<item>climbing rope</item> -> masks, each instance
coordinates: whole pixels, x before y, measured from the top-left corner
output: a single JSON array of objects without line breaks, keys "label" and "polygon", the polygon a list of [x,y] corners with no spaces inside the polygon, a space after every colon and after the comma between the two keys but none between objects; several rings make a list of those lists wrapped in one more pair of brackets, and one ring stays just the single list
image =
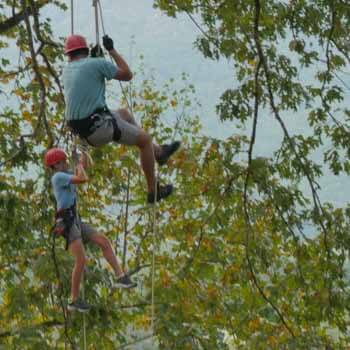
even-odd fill
[{"label": "climbing rope", "polygon": [[[99,9],[100,19],[102,30],[103,36],[107,35],[106,34],[104,23],[104,20],[102,12],[102,7],[100,1],[101,0],[93,0],[96,4],[96,8],[95,13],[96,17],[98,16],[97,5]],[[120,80],[119,83],[122,93],[130,111],[133,115],[132,105],[129,101],[127,97],[127,94]],[[99,31],[98,27],[96,27],[96,36]],[[95,21],[98,25],[98,20],[96,20]],[[113,63],[113,60],[111,56],[110,58]],[[96,39],[96,43],[98,44],[99,43]]]},{"label": "climbing rope", "polygon": [[[130,176],[131,172],[130,170],[130,166],[128,166],[128,180],[126,200],[125,218],[124,231],[123,255],[122,268],[125,269],[126,261],[125,256],[127,249],[126,239],[128,220],[128,216],[129,212],[128,211],[130,198],[129,194]],[[100,15],[100,21],[103,35],[107,35],[106,34],[104,23],[104,20],[102,12],[102,8],[101,4],[99,0],[92,0],[95,7],[96,36],[98,39],[96,39],[96,44],[99,45],[99,37],[98,15]],[[129,103],[128,99],[127,94],[124,89],[121,82],[119,81],[120,87],[125,100],[132,115],[133,115],[132,103]],[[110,59],[113,62],[112,56]]]},{"label": "climbing rope", "polygon": [[74,0],[71,0],[71,33],[73,36],[74,32]]},{"label": "climbing rope", "polygon": [[[153,225],[152,234],[152,256],[151,279],[151,336],[153,339],[154,335],[155,304],[154,289],[155,291],[155,265],[156,235],[157,221],[156,223],[157,209],[156,201],[157,197],[157,189],[158,177],[155,173],[155,193],[154,197],[155,199],[153,205],[153,210],[152,227]],[[119,80],[119,84],[123,95],[129,109],[133,116],[132,96],[130,92],[130,103],[126,92],[121,82]],[[94,3],[96,3],[96,9],[98,4],[99,9],[103,35],[106,35],[104,24],[103,13],[101,4],[99,0],[94,0]],[[95,15],[98,16],[98,11],[95,11]],[[97,19],[95,23],[98,23]]]},{"label": "climbing rope", "polygon": [[[50,229],[50,235],[52,238],[51,253],[54,264],[56,276],[59,284],[59,301],[64,319],[64,324],[65,336],[66,340],[68,340],[70,344],[72,349],[76,349],[74,341],[70,338],[69,333],[69,329],[68,325],[69,319],[68,314],[69,314],[67,309],[66,304],[63,299],[63,295],[65,295],[64,285],[62,282],[59,266],[56,254],[56,240],[57,236],[54,231],[55,225]],[[71,134],[70,137],[73,145],[72,152],[72,156],[71,158],[73,162],[74,167],[76,166],[78,158],[77,148],[76,137]],[[84,346],[84,350],[86,350],[86,328],[85,313],[83,316],[83,328]],[[68,144],[69,141],[69,135],[66,140]],[[83,294],[84,292],[84,278],[83,280]],[[67,341],[65,341],[65,350],[66,346]]]},{"label": "climbing rope", "polygon": [[[71,133],[71,137],[73,138],[73,146],[72,157],[74,165],[74,169],[77,164],[78,160],[77,149],[78,148],[77,143],[77,137]],[[85,312],[83,315],[83,342],[84,350],[88,349],[87,348],[86,326],[86,321]],[[71,33],[73,36],[74,32],[74,0],[71,0]],[[82,292],[83,298],[85,301],[85,278],[84,273],[83,271],[82,282]],[[88,157],[88,161],[89,161],[91,165],[93,163],[91,157],[86,153]],[[76,203],[76,209],[78,213],[78,203]],[[85,152],[85,148],[81,151]],[[97,27],[98,25],[98,21],[96,25]]]},{"label": "climbing rope", "polygon": [[67,340],[68,340],[73,350],[74,348],[75,350],[75,345],[71,338],[70,338],[68,330],[68,314],[67,309],[63,300],[63,295],[65,294],[64,287],[62,281],[56,254],[56,233],[54,232],[55,228],[55,225],[51,228],[50,233],[50,237],[52,237],[51,253],[54,264],[56,276],[57,279],[59,284],[59,293],[58,291],[59,301],[60,305],[64,319],[65,344],[65,350],[67,347]]},{"label": "climbing rope", "polygon": [[[84,312],[83,315],[83,346],[84,350],[88,349],[87,348],[87,340],[86,323],[86,317]],[[84,274],[85,276],[85,272],[84,270],[82,277],[82,295],[84,301],[85,299],[85,281]]]},{"label": "climbing rope", "polygon": [[[60,290],[59,294],[60,304],[64,318],[65,336],[68,340],[70,344],[72,349],[76,349],[75,345],[72,339],[70,338],[68,330],[68,313],[67,309],[63,300],[64,288],[62,283],[55,249],[56,245],[56,235],[54,232],[54,226],[51,230],[52,240],[52,247],[51,251],[56,273],[56,276],[59,282]],[[70,131],[64,138],[64,144],[67,145],[70,138],[73,145],[72,154],[72,160],[75,167],[77,163],[77,140],[75,136]],[[71,12],[71,34],[74,35],[74,0],[71,0],[70,4]],[[84,350],[88,349],[87,348],[86,331],[86,323],[85,314],[83,314],[83,338]],[[82,287],[83,297],[85,300],[84,274],[83,273],[82,280]],[[92,158],[88,155],[89,160],[92,164]],[[63,122],[62,129],[63,130],[65,126],[65,122]],[[59,137],[57,144],[61,141]],[[66,340],[65,342],[65,350],[66,348]]]},{"label": "climbing rope", "polygon": [[[74,0],[71,0],[70,3],[70,14],[71,34],[72,36],[74,33]],[[65,118],[62,123],[61,129],[59,132],[59,136],[54,145],[55,148],[60,142],[63,131],[66,125],[66,123]],[[65,140],[64,144],[68,143],[67,142],[67,137],[63,139]]]},{"label": "climbing rope", "polygon": [[99,0],[97,0],[98,6],[99,6],[100,14],[101,24],[103,32],[104,33],[105,33],[105,29],[104,24],[102,13],[102,8],[101,4]]},{"label": "climbing rope", "polygon": [[[70,344],[72,349],[76,349],[74,341],[70,338],[69,333],[69,324],[68,326],[69,319],[68,312],[65,301],[64,302],[63,297],[66,293],[65,292],[64,283],[62,282],[60,270],[58,261],[56,253],[56,240],[57,236],[55,232],[55,226],[54,224],[50,230],[49,236],[52,240],[51,245],[51,254],[54,266],[57,282],[58,280],[59,288],[58,294],[59,302],[64,320],[65,345],[65,349],[67,349],[67,340]],[[69,143],[69,138],[73,136],[67,134],[64,138],[64,143],[65,145]],[[59,146],[61,136],[55,141],[54,148]],[[62,128],[64,128],[64,122]]]},{"label": "climbing rope", "polygon": [[[77,137],[75,134],[73,137],[73,142],[72,157],[74,168],[75,169],[78,164],[79,160],[78,156],[79,157],[77,149],[78,149],[77,142]],[[87,341],[86,322],[86,316],[84,312],[83,314],[83,349],[86,350],[87,348]],[[85,302],[85,270],[82,275],[82,282],[81,280],[82,286],[82,297]],[[78,216],[79,210],[77,196],[76,197],[76,212]],[[80,221],[79,223],[80,229],[81,231]],[[86,151],[85,154],[87,154]]]},{"label": "climbing rope", "polygon": [[158,184],[157,173],[155,176],[155,190],[153,208],[153,220],[152,241],[152,265],[151,292],[151,332],[152,338],[154,335],[154,327],[155,313],[154,300],[155,280],[155,262],[156,240],[156,231],[157,227],[156,222],[157,207],[156,203],[158,192],[157,194],[158,189],[157,182]]},{"label": "climbing rope", "polygon": [[99,47],[100,41],[99,24],[98,6],[99,1],[97,0],[93,0],[93,5],[95,13],[95,23],[96,39],[96,43]]},{"label": "climbing rope", "polygon": [[96,41],[97,53],[97,57],[98,57],[102,54],[102,50],[100,46],[100,41],[99,22],[99,7],[101,10],[101,6],[98,0],[93,0],[92,6],[94,7],[95,21],[95,27]]}]

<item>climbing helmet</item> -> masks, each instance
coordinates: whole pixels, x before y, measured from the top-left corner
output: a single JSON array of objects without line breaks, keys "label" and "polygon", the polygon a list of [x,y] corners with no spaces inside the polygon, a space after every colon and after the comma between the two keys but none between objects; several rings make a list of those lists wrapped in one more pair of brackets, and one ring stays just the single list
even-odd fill
[{"label": "climbing helmet", "polygon": [[64,150],[63,150],[59,148],[51,148],[45,153],[44,160],[46,166],[50,167],[59,162],[67,159],[67,155]]}]

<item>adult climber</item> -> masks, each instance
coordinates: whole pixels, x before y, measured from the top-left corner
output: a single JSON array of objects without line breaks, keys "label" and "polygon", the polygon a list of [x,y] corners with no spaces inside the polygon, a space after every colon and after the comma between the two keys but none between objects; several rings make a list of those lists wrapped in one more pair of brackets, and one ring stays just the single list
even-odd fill
[{"label": "adult climber", "polygon": [[52,148],[45,153],[44,159],[45,165],[51,169],[53,173],[51,180],[54,194],[57,203],[56,222],[54,234],[63,236],[66,240],[66,248],[70,250],[74,258],[75,262],[71,278],[71,293],[67,308],[71,311],[78,310],[76,311],[85,312],[89,310],[90,306],[83,300],[79,296],[80,285],[86,261],[86,257],[83,243],[91,242],[100,247],[105,258],[112,268],[116,276],[115,287],[124,288],[132,288],[137,285],[130,279],[129,275],[124,273],[118,262],[108,238],[103,235],[90,225],[82,221],[76,208],[76,186],[88,182],[88,177],[85,171],[88,165],[88,160],[85,153],[80,156],[80,160],[75,169],[74,173],[69,170],[66,153],[61,148]]},{"label": "adult climber", "polygon": [[[119,53],[115,50],[113,40],[107,35],[103,37],[103,45],[113,59],[114,63],[108,61],[102,57],[89,57],[89,50],[85,38],[80,35],[71,35],[66,38],[64,51],[68,58],[68,64],[64,67],[63,76],[64,93],[66,106],[65,115],[68,125],[74,133],[91,145],[97,147],[112,142],[128,145],[137,146],[140,151],[141,166],[146,178],[148,191],[147,202],[153,203],[169,196],[173,190],[172,184],[162,185],[155,181],[155,160],[161,165],[165,164],[169,158],[181,145],[178,141],[160,146],[152,143],[150,135],[140,128],[136,123],[133,117],[127,109],[120,109],[116,111],[110,111],[106,105],[105,94],[105,81],[115,79],[121,81],[128,81],[132,79],[132,73],[128,65]],[[96,55],[96,47],[92,50]]]}]

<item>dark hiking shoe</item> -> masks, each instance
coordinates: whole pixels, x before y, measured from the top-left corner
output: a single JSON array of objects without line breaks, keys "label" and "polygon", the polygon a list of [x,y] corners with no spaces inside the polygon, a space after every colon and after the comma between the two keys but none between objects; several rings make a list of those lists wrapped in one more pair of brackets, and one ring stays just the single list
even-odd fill
[{"label": "dark hiking shoe", "polygon": [[75,300],[75,301],[68,304],[67,309],[70,311],[74,311],[85,312],[89,311],[90,307],[91,306],[84,301],[79,299]]},{"label": "dark hiking shoe", "polygon": [[116,282],[115,287],[119,288],[130,289],[128,288],[133,288],[137,286],[137,283],[133,282],[127,274],[126,274],[121,277],[118,278]]},{"label": "dark hiking shoe", "polygon": [[156,193],[157,197],[155,199],[155,193],[153,192],[148,193],[147,197],[147,201],[149,204],[153,204],[156,200],[157,202],[160,201],[162,199],[167,198],[173,191],[173,186],[172,184],[168,184],[163,186],[158,183],[157,184],[157,189]]},{"label": "dark hiking shoe", "polygon": [[156,159],[159,165],[163,165],[167,163],[168,159],[178,150],[181,144],[181,142],[180,141],[176,141],[169,144],[165,144],[160,146],[162,151],[161,150],[161,154]]}]

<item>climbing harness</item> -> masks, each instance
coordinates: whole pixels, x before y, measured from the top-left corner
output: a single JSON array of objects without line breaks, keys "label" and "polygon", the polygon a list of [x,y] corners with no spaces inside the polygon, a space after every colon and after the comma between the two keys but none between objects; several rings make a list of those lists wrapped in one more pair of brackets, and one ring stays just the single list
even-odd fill
[{"label": "climbing harness", "polygon": [[69,234],[69,233],[75,221],[78,220],[78,217],[76,209],[76,205],[75,202],[72,206],[66,209],[61,209],[57,211],[56,210],[55,219],[55,224],[54,233],[57,237],[62,236],[65,240],[66,241],[65,250],[68,250],[69,240],[68,242]]},{"label": "climbing harness", "polygon": [[[101,146],[95,144],[89,140],[90,135],[91,136],[101,128],[103,128],[104,136],[103,144],[112,141],[118,142],[121,136],[121,132],[117,124],[117,122],[107,107],[105,107],[96,110],[93,114],[85,118],[77,120],[69,120],[68,125],[73,133],[78,136],[92,146]],[[111,135],[108,135],[109,126],[111,123],[113,127],[113,131]]]}]

